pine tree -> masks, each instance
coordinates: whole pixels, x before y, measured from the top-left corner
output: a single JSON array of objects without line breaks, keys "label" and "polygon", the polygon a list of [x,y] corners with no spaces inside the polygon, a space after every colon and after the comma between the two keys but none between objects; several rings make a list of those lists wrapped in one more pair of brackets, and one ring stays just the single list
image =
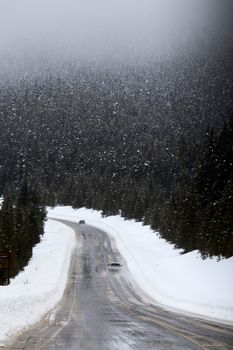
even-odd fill
[{"label": "pine tree", "polygon": [[8,251],[12,250],[15,237],[14,226],[14,216],[13,203],[11,198],[8,193],[4,198],[1,211],[1,230],[0,245],[2,250],[6,250]]}]

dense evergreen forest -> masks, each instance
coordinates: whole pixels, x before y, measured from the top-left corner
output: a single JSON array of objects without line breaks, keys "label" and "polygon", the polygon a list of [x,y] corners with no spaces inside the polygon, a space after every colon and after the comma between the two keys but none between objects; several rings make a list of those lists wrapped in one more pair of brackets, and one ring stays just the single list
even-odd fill
[{"label": "dense evergreen forest", "polygon": [[[16,196],[12,196],[13,191],[5,193],[4,199],[0,211],[0,252],[11,252],[10,273],[10,277],[14,277],[21,270],[25,267],[32,255],[32,249],[35,244],[39,243],[44,231],[44,222],[46,215],[45,208],[40,203],[40,197],[39,192],[36,186],[29,186],[26,176],[24,178]],[[7,271],[0,268],[0,284],[4,284],[7,279]]]},{"label": "dense evergreen forest", "polygon": [[[187,251],[199,249],[203,256],[229,257],[233,255],[232,191],[233,187],[232,170],[232,122],[233,105],[232,94],[233,62],[229,46],[225,51],[209,46],[208,50],[203,47],[160,61],[137,64],[80,65],[70,64],[59,70],[49,67],[43,74],[25,75],[19,79],[3,80],[0,86],[0,193],[18,192],[26,171],[29,184],[37,183],[43,204],[52,206],[58,204],[71,205],[76,208],[84,206],[101,210],[103,215],[120,214],[127,219],[133,218],[146,224],[159,231],[162,237]],[[11,214],[17,223],[18,205]],[[1,214],[4,218],[4,203]]]}]

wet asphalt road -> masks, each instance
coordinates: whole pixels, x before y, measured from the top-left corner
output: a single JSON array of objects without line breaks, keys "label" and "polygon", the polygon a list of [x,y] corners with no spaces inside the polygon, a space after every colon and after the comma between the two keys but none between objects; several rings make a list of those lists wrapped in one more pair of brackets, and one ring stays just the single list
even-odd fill
[{"label": "wet asphalt road", "polygon": [[[72,258],[68,284],[63,299],[57,307],[51,312],[38,324],[21,335],[15,342],[3,349],[19,349],[32,350],[36,349],[79,350],[127,350],[131,349],[146,350],[200,349],[219,350],[233,349],[233,327],[176,314],[151,304],[131,279],[126,266],[113,244],[104,232],[86,225],[80,225],[65,221],[59,220],[73,228],[77,236],[77,248]],[[123,267],[117,271],[110,271],[107,264],[112,261],[118,261],[123,263]]]}]

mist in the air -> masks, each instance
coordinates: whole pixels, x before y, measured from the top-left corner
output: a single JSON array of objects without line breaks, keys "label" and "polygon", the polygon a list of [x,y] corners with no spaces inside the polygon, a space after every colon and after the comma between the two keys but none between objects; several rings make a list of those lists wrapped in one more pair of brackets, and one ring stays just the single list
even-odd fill
[{"label": "mist in the air", "polygon": [[149,59],[163,59],[164,56],[169,57],[184,49],[193,45],[200,39],[207,40],[214,32],[220,16],[218,2],[214,0],[0,0],[0,60],[2,64],[15,66],[16,62],[32,63],[41,60],[47,60],[55,63],[61,60],[112,60],[116,61],[127,60],[145,61]]}]

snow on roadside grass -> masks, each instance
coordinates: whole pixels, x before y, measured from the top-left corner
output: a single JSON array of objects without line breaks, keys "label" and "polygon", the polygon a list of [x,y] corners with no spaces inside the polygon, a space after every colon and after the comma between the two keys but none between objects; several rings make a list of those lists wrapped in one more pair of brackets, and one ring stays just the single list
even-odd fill
[{"label": "snow on roadside grass", "polygon": [[222,260],[218,262],[216,258],[203,260],[196,251],[181,255],[181,250],[178,250],[154,233],[150,228],[132,220],[125,220],[119,216],[114,216],[102,218],[100,212],[83,208],[75,210],[70,207],[57,207],[49,211],[49,217],[55,217],[62,218],[76,222],[80,219],[85,219],[87,223],[101,229],[110,234],[111,237],[115,239],[118,249],[127,262],[128,267],[134,279],[143,291],[145,292],[157,302],[172,308],[178,309],[184,312],[192,313],[230,323],[233,323],[233,258]]},{"label": "snow on roadside grass", "polygon": [[53,220],[48,220],[45,225],[45,233],[41,242],[34,247],[33,252],[33,256],[28,265],[19,275],[12,279],[9,286],[0,286],[0,344],[11,336],[14,336],[24,328],[36,322],[51,309],[55,306],[62,296],[66,285],[71,255],[75,245],[75,236],[73,230],[64,225]]}]

